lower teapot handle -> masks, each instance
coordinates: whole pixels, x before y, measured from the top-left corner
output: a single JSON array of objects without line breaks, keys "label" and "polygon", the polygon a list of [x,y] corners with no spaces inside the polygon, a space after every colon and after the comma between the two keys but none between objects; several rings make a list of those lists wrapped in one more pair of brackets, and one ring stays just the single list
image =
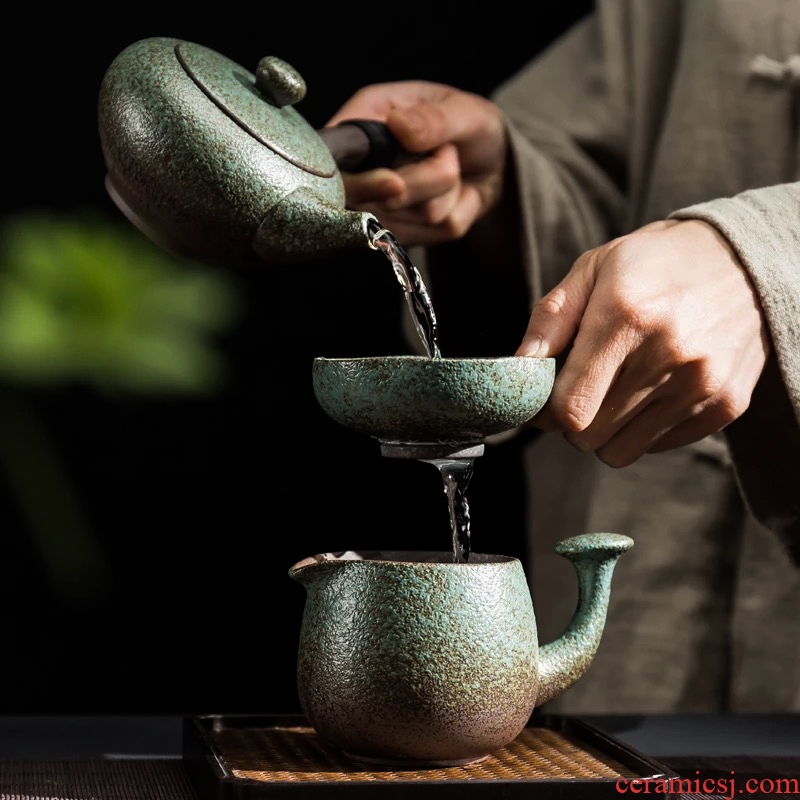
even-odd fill
[{"label": "lower teapot handle", "polygon": [[381,167],[394,168],[423,159],[429,153],[412,153],[403,149],[394,135],[384,123],[373,120],[354,119],[345,121],[335,126],[323,128],[317,131],[332,154],[339,169],[345,172],[362,172]]}]

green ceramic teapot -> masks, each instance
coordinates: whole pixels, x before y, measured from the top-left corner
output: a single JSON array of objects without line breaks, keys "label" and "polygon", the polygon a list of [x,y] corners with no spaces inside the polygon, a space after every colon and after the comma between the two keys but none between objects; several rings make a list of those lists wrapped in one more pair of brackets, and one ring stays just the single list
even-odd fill
[{"label": "green ceramic teapot", "polygon": [[612,573],[618,558],[634,544],[630,537],[614,534],[588,534],[561,541],[555,550],[575,564],[579,586],[579,602],[572,621],[560,639],[540,647],[530,592],[519,559],[496,555],[472,554],[468,562],[454,562],[452,552],[354,552],[316,555],[296,563],[288,573],[306,588],[306,603],[301,627],[297,671],[299,697],[305,714],[317,733],[355,760],[412,768],[453,766],[479,760],[511,742],[523,730],[534,708],[563,693],[586,672],[599,645],[606,618]]},{"label": "green ceramic teapot", "polygon": [[102,79],[98,104],[99,133],[107,170],[106,187],[118,206],[145,234],[169,250],[217,264],[286,263],[316,259],[344,249],[372,246],[367,227],[373,215],[347,210],[340,168],[352,171],[397,163],[406,157],[383,124],[360,120],[317,132],[293,107],[307,91],[304,80],[289,64],[274,56],[263,57],[253,73],[207,47],[173,38],[157,37],[134,42],[114,59]]}]

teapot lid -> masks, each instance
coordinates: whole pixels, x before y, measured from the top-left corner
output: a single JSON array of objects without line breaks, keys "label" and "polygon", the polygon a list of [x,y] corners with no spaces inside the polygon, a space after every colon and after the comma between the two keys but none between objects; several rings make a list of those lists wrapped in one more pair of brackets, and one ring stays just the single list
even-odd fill
[{"label": "teapot lid", "polygon": [[310,125],[293,107],[306,94],[306,84],[298,72],[290,65],[276,56],[266,56],[259,61],[254,74],[232,60],[209,48],[190,42],[174,41],[176,57],[188,75],[208,99],[227,115],[247,133],[294,165],[312,174],[326,178],[337,174],[337,165],[329,149]]}]

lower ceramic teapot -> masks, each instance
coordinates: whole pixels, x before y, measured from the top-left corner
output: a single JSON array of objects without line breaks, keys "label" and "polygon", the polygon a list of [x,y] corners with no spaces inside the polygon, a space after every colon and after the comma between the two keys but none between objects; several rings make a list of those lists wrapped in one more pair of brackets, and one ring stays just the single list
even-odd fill
[{"label": "lower ceramic teapot", "polygon": [[320,736],[357,761],[415,768],[450,766],[478,761],[509,743],[523,730],[534,708],[560,695],[582,676],[595,655],[605,623],[613,570],[618,558],[634,544],[628,536],[603,533],[573,537],[558,543],[555,551],[574,563],[579,583],[579,600],[572,622],[558,640],[540,647],[529,587],[520,560],[502,555],[472,554],[467,562],[455,562],[452,552],[354,552],[321,554],[297,562],[288,573],[305,587],[307,595],[300,635],[297,671],[299,699],[309,723]]}]

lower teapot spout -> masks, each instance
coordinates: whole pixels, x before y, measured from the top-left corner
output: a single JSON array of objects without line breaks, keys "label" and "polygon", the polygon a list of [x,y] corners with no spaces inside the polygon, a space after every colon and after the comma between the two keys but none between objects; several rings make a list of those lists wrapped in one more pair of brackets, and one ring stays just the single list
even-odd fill
[{"label": "lower teapot spout", "polygon": [[600,643],[607,615],[613,571],[620,556],[633,546],[633,540],[627,536],[609,533],[579,535],[559,542],[554,550],[574,564],[578,580],[578,603],[573,619],[560,638],[539,648],[539,680],[536,699],[537,707],[559,696],[585,673],[592,661]]}]

